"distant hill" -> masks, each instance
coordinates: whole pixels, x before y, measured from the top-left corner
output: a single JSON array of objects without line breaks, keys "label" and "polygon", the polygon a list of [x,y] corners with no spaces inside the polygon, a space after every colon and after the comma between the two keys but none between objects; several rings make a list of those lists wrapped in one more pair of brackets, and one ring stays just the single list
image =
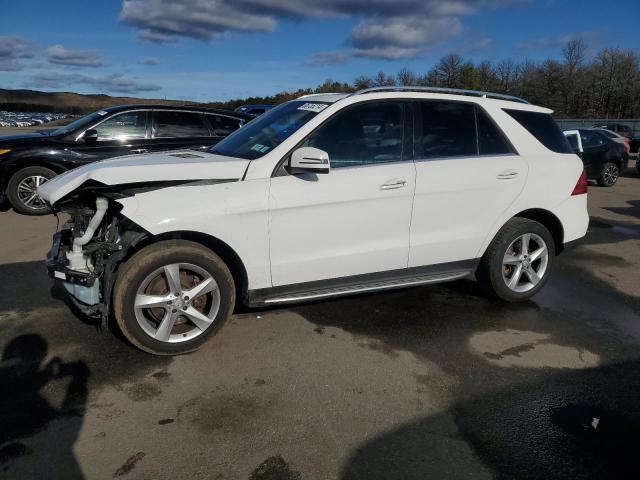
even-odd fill
[{"label": "distant hill", "polygon": [[77,114],[88,113],[111,105],[136,104],[179,105],[192,104],[198,103],[173,100],[151,99],[145,99],[130,97],[117,97],[101,94],[91,94],[87,95],[68,92],[45,92],[33,90],[22,90],[0,89],[0,110],[17,111],[46,111]]}]

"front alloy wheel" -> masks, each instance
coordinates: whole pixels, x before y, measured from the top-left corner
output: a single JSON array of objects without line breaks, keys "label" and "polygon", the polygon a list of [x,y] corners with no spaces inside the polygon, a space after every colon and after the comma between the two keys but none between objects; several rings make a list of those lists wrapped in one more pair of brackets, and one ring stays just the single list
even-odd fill
[{"label": "front alloy wheel", "polygon": [[12,176],[7,185],[7,195],[10,202],[15,210],[20,213],[28,215],[42,215],[50,212],[49,208],[41,197],[37,194],[37,189],[47,181],[55,176],[55,172],[45,167],[35,166],[31,166],[18,171]]},{"label": "front alloy wheel", "polygon": [[115,318],[121,331],[132,344],[149,353],[168,355],[186,353],[196,349],[222,326],[230,314],[235,303],[235,287],[232,275],[223,261],[214,252],[199,244],[181,239],[156,242],[144,248],[131,257],[120,269],[114,290],[113,303]]}]

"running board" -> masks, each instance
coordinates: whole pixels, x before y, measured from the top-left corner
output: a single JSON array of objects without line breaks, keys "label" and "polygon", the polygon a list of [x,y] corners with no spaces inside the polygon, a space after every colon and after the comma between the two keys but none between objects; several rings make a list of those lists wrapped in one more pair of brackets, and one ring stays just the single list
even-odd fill
[{"label": "running board", "polygon": [[470,276],[473,270],[464,270],[442,273],[435,273],[401,277],[391,279],[347,284],[340,286],[336,286],[303,291],[292,291],[271,296],[267,295],[259,300],[254,298],[251,305],[268,305],[284,303],[293,303],[340,296],[394,289],[417,286],[433,283],[437,283],[457,280]]}]

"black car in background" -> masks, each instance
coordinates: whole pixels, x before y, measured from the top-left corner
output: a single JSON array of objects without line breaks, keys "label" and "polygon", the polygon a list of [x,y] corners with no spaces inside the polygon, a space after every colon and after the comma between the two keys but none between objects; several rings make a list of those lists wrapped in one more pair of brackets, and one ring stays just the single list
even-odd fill
[{"label": "black car in background", "polygon": [[264,113],[268,110],[274,108],[274,105],[243,105],[236,108],[233,112],[249,115],[253,117],[256,117]]},{"label": "black car in background", "polygon": [[204,109],[188,106],[133,105],[110,107],[90,114],[52,132],[37,133],[0,137],[0,204],[9,201],[15,210],[23,214],[36,215],[47,213],[48,209],[36,193],[37,187],[55,175],[87,163],[123,155],[184,148],[195,149],[207,149],[251,119],[249,115],[221,110]]},{"label": "black car in background", "polygon": [[[564,132],[571,145],[574,149],[581,156],[587,175],[589,179],[597,180],[598,184],[602,186],[611,187],[617,182],[620,172],[624,167],[626,162],[624,160],[626,154],[624,144],[614,141],[598,131],[586,129],[579,129]],[[578,132],[579,136],[575,134],[574,132]]]}]

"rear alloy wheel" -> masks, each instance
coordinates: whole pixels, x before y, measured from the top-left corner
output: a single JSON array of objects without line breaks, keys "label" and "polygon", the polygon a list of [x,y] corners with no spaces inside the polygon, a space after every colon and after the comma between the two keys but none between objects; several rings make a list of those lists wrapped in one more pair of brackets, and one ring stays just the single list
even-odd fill
[{"label": "rear alloy wheel", "polygon": [[555,254],[555,246],[553,238],[545,226],[535,221],[522,218],[513,218],[500,230],[485,253],[480,263],[477,274],[478,281],[485,290],[502,299],[510,302],[526,300],[538,292],[547,281]]},{"label": "rear alloy wheel", "polygon": [[599,185],[607,187],[611,187],[615,185],[618,179],[619,175],[619,167],[614,163],[610,162],[606,162],[603,166],[601,174],[597,181]]},{"label": "rear alloy wheel", "polygon": [[22,169],[15,173],[8,182],[7,189],[7,195],[11,204],[17,212],[28,215],[43,215],[49,213],[50,210],[44,201],[37,193],[37,188],[56,175],[56,173],[48,168],[37,166]]},{"label": "rear alloy wheel", "polygon": [[125,336],[135,345],[148,352],[156,354],[180,354],[195,350],[226,321],[235,302],[235,288],[231,274],[221,259],[211,251],[193,242],[173,240],[158,242],[143,249],[126,262],[119,274],[114,293],[114,313],[119,326]]}]

